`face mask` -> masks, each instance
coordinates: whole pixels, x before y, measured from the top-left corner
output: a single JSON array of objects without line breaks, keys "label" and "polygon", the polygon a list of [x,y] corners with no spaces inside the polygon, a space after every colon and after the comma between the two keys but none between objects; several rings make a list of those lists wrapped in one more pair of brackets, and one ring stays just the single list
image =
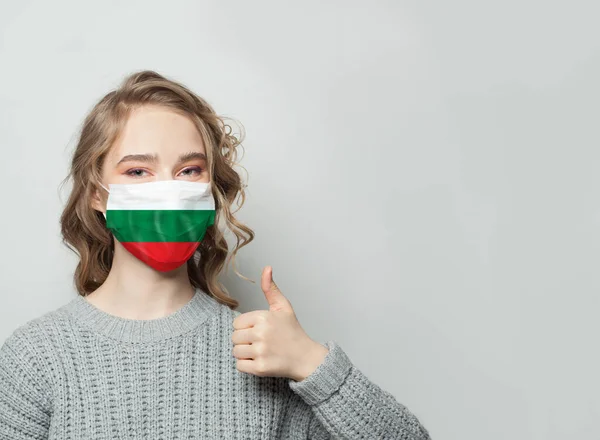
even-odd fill
[{"label": "face mask", "polygon": [[109,193],[106,212],[106,226],[126,249],[137,258],[158,271],[166,272],[183,265],[195,252],[203,238],[208,227],[215,224],[215,204],[209,183],[174,180],[167,180],[135,184],[109,184],[109,189],[105,188]]}]

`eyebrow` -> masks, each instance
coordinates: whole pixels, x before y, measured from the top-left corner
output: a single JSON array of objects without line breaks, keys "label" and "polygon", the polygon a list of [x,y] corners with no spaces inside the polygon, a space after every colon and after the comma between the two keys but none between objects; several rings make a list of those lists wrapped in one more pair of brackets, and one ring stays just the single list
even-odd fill
[{"label": "eyebrow", "polygon": [[196,152],[189,152],[187,153],[181,154],[176,163],[176,165],[180,165],[186,162],[193,160],[198,160],[207,161],[207,157],[204,153]]},{"label": "eyebrow", "polygon": [[[127,155],[120,159],[117,165],[126,162],[136,161],[141,162],[152,163],[154,164],[158,162],[158,156],[154,154],[130,154],[132,155]],[[208,159],[204,153],[196,152],[189,152],[181,155],[178,159],[176,165],[182,164],[191,160],[201,160],[205,161]]]}]

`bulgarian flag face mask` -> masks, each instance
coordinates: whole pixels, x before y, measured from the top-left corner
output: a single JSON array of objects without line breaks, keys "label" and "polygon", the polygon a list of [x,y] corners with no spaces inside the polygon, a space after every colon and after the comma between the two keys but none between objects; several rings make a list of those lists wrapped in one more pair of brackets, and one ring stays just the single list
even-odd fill
[{"label": "bulgarian flag face mask", "polygon": [[126,249],[137,258],[155,269],[164,272],[172,270],[184,264],[193,255],[203,238],[209,226],[214,225],[215,215],[215,203],[211,190],[210,183],[175,180],[165,180],[134,184],[109,184],[106,216],[106,226]]}]

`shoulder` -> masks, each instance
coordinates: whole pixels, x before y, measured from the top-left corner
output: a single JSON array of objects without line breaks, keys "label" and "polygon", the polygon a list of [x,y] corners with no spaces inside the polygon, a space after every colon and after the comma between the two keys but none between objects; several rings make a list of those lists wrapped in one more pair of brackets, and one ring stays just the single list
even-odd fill
[{"label": "shoulder", "polygon": [[227,320],[232,321],[241,314],[241,312],[232,308],[228,305],[216,300],[217,299],[211,298],[216,303],[216,307],[218,311],[218,313],[223,319]]},{"label": "shoulder", "polygon": [[18,341],[33,341],[40,337],[47,325],[48,321],[53,319],[56,314],[56,311],[50,311],[24,322],[12,330],[6,339],[5,344],[9,344]]},{"label": "shoulder", "polygon": [[225,333],[229,336],[233,330],[233,322],[237,316],[238,316],[242,313],[224,304],[219,304],[219,315],[221,320],[221,324],[224,329],[226,329]]},{"label": "shoulder", "polygon": [[39,399],[46,405],[50,405],[52,398],[51,373],[52,369],[50,352],[47,342],[47,334],[45,329],[49,320],[53,318],[55,312],[51,311],[27,321],[15,328],[8,336],[0,346],[0,382],[8,391],[9,387],[13,396],[17,393],[21,393],[35,399]]},{"label": "shoulder", "polygon": [[32,367],[36,368],[43,364],[42,358],[47,357],[48,351],[49,329],[56,318],[56,311],[53,310],[26,321],[12,330],[0,346],[0,363],[7,363],[5,362],[17,363],[22,368]]},{"label": "shoulder", "polygon": [[52,335],[58,333],[61,326],[58,323],[66,318],[61,307],[46,312],[26,321],[14,328],[0,345],[2,352],[12,349],[18,353],[29,354],[29,356],[41,356],[48,352],[50,345],[49,341],[53,340]]}]

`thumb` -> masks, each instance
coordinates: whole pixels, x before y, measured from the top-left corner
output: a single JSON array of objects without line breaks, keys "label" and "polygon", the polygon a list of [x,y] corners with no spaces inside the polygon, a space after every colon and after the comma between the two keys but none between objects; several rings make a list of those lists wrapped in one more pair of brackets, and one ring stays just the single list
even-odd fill
[{"label": "thumb", "polygon": [[272,273],[272,266],[266,266],[263,270],[261,281],[261,287],[264,293],[270,307],[270,311],[293,311],[291,304],[287,298],[281,292],[273,280]]}]

